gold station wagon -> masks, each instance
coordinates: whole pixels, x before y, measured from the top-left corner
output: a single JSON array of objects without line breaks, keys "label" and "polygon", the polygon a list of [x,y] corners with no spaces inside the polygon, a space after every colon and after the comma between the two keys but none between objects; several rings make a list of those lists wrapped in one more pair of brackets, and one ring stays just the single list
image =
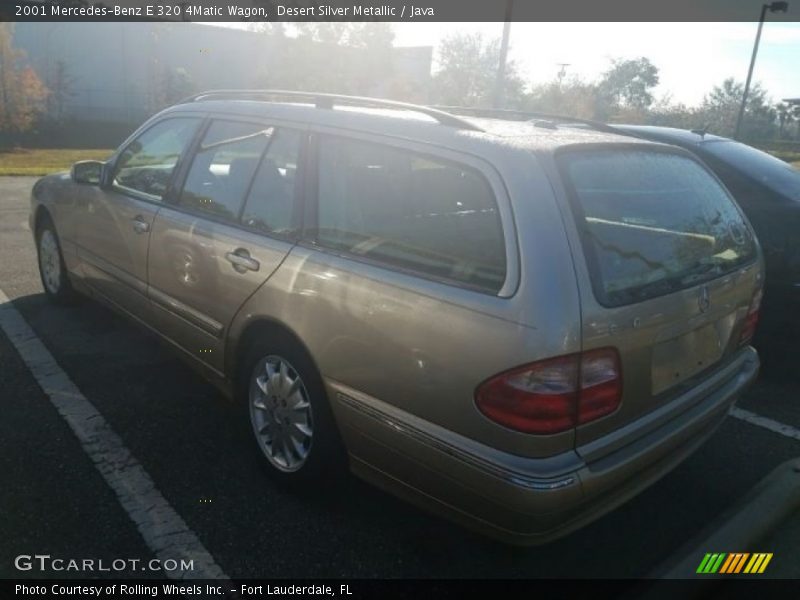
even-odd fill
[{"label": "gold station wagon", "polygon": [[268,471],[281,480],[315,486],[341,466],[398,495],[504,541],[529,545],[564,535],[625,502],[681,462],[709,436],[759,370],[757,352],[749,345],[758,316],[764,270],[758,243],[745,217],[717,178],[690,153],[673,146],[545,123],[464,117],[428,107],[364,98],[280,91],[217,91],[197,95],[152,117],[107,162],[77,162],[70,173],[43,178],[33,188],[30,218],[46,295],[59,302],[79,291],[101,300],[157,333],[242,407],[245,425]]}]

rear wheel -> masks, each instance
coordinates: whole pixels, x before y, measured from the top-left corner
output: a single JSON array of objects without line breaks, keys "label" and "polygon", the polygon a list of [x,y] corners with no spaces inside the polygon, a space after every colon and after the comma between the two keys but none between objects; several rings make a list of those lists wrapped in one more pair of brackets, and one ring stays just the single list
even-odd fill
[{"label": "rear wheel", "polygon": [[64,303],[72,299],[74,295],[68,276],[57,234],[51,220],[47,217],[37,230],[37,247],[39,271],[44,290],[49,299],[58,303]]},{"label": "rear wheel", "polygon": [[248,353],[246,387],[247,417],[263,465],[272,477],[287,483],[305,485],[329,478],[343,470],[345,455],[327,399],[322,381],[312,362],[298,344],[282,336],[275,336],[271,342],[257,342]]}]

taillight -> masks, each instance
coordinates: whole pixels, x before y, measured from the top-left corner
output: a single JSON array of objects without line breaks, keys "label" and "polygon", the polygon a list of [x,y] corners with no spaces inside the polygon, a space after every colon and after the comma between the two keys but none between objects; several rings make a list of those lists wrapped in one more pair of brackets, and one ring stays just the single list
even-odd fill
[{"label": "taillight", "polygon": [[585,352],[540,361],[502,373],[484,382],[476,391],[476,403],[481,412],[491,420],[509,428],[527,433],[542,434],[552,434],[568,430],[614,412],[617,408],[621,399],[622,379],[618,352],[613,348],[602,348]]},{"label": "taillight", "polygon": [[754,295],[747,313],[739,339],[739,345],[746,345],[751,341],[755,333],[759,319],[760,307],[763,296],[763,289],[758,289]]},{"label": "taillight", "polygon": [[578,403],[577,423],[581,424],[589,422],[614,412],[618,406],[622,395],[622,381],[618,352],[612,348],[603,348],[583,353],[581,359],[581,387]]}]

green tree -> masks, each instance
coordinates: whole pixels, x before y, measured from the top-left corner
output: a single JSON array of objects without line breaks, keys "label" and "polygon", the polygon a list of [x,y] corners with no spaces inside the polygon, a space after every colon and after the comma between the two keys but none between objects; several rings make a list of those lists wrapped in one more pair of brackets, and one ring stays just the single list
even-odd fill
[{"label": "green tree", "polygon": [[57,60],[48,80],[48,87],[50,91],[47,101],[47,112],[50,119],[59,122],[63,119],[65,107],[70,98],[75,95],[73,88],[74,79],[70,73],[65,61]]},{"label": "green tree", "polygon": [[782,139],[789,136],[787,130],[792,124],[800,119],[800,105],[794,105],[784,102],[782,102],[775,105],[775,110],[777,114],[779,125],[779,138]]},{"label": "green tree", "polygon": [[616,59],[612,61],[612,65],[603,75],[598,85],[601,97],[605,102],[600,108],[606,112],[630,111],[643,113],[652,105],[654,98],[652,91],[659,82],[659,70],[650,60],[644,57],[634,59]]},{"label": "green tree", "polygon": [[[432,86],[434,101],[439,104],[484,107],[491,106],[500,54],[500,38],[487,40],[479,33],[468,34],[458,33],[444,39],[438,49],[438,69],[433,77]],[[524,83],[519,73],[518,67],[514,61],[508,59],[505,71],[503,96],[507,107],[518,107],[522,102],[524,91]]]},{"label": "green tree", "polygon": [[264,35],[270,42],[269,61],[257,75],[255,84],[266,87],[366,95],[378,93],[382,84],[391,79],[394,72],[392,53],[394,33],[390,23],[374,23],[309,22],[292,24],[292,28],[263,28]]},{"label": "green tree", "polygon": [[382,22],[301,22],[293,24],[298,39],[306,39],[319,43],[362,48],[386,48],[392,46],[394,39],[394,31],[390,23]]},{"label": "green tree", "polygon": [[[602,121],[611,121],[637,123],[647,122],[651,115],[650,109],[656,103],[652,89],[659,83],[658,70],[646,57],[628,60],[613,60],[611,66],[597,82],[586,81],[575,76],[566,79],[560,74],[550,83],[534,86],[524,100],[524,106],[529,110],[553,113]],[[669,103],[669,98],[663,98],[654,108],[664,110]]]},{"label": "green tree", "polygon": [[[743,95],[744,85],[729,77],[719,85],[714,86],[710,93],[705,96],[699,112],[710,131],[717,134],[730,137],[734,135],[737,118]],[[776,112],[772,107],[766,92],[759,83],[752,85],[748,95],[742,125],[741,138],[751,140],[758,140],[769,139],[775,134]]]},{"label": "green tree", "polygon": [[0,131],[14,134],[24,132],[30,129],[45,110],[48,90],[36,73],[26,62],[26,53],[13,47],[13,24],[0,22]]},{"label": "green tree", "polygon": [[545,84],[534,86],[523,100],[523,106],[525,110],[547,113],[558,114],[587,119],[593,119],[597,117],[599,97],[597,86],[593,83],[585,81],[578,77],[574,76],[566,79],[561,79]]},{"label": "green tree", "polygon": [[160,102],[164,105],[170,105],[175,103],[197,91],[197,87],[190,73],[184,67],[166,67],[163,72],[161,90],[161,95]]},{"label": "green tree", "polygon": [[653,125],[686,129],[693,129],[705,127],[705,119],[702,112],[695,107],[690,107],[683,103],[673,104],[668,98],[663,101],[654,103],[647,116],[646,123]]}]

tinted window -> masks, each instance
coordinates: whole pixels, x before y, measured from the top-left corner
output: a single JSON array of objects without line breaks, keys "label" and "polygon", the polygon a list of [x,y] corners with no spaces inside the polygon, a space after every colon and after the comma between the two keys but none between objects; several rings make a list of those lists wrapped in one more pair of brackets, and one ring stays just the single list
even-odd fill
[{"label": "tinted window", "polygon": [[266,154],[257,172],[242,214],[242,223],[247,226],[270,234],[285,235],[291,232],[295,184],[297,173],[301,133],[290,130],[279,129],[273,135]]},{"label": "tinted window", "polygon": [[154,200],[161,200],[165,194],[178,159],[192,138],[198,123],[198,119],[186,118],[176,118],[160,122],[145,131],[122,152],[116,164],[113,182],[115,186],[144,193]]},{"label": "tinted window", "polygon": [[742,171],[706,152],[697,154],[711,169],[720,179],[733,196],[741,208],[750,216],[748,209],[753,209],[764,205],[765,200],[775,196],[775,192],[758,183],[746,175]]},{"label": "tinted window", "polygon": [[273,130],[263,125],[221,121],[214,121],[204,136],[202,142],[195,155],[180,197],[180,204],[231,221],[237,220],[241,206],[259,162],[272,134]]},{"label": "tinted window", "polygon": [[741,143],[730,141],[723,142],[709,142],[702,145],[703,149],[715,157],[741,171],[749,177],[772,190],[793,200],[800,201],[800,171],[785,162],[766,153]]},{"label": "tinted window", "polygon": [[486,180],[471,168],[403,150],[372,144],[327,137],[320,142],[319,167],[318,243],[336,249],[436,278],[449,280],[496,293],[502,286],[506,272],[505,249],[500,220],[494,196]]},{"label": "tinted window", "polygon": [[562,158],[565,172],[578,201],[584,245],[592,270],[594,287],[600,301],[607,305],[621,305],[668,293],[723,274],[754,258],[754,239],[730,196],[708,172],[694,160],[674,154],[636,150],[606,150],[566,153]]}]

